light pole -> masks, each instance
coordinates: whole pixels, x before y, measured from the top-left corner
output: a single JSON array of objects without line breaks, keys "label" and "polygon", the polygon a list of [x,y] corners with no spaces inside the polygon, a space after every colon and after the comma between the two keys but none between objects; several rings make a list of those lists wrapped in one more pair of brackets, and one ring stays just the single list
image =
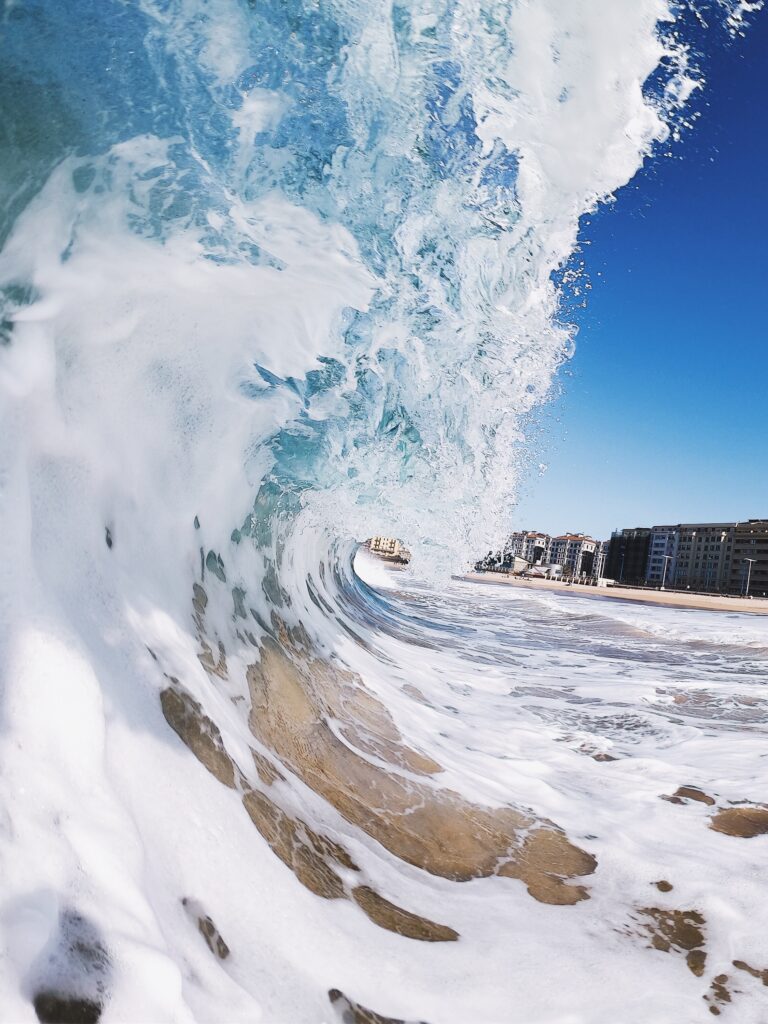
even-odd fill
[{"label": "light pole", "polygon": [[749,590],[751,575],[751,569],[752,565],[758,560],[755,559],[745,558],[742,560],[748,564],[748,568],[745,597],[749,597]]},{"label": "light pole", "polygon": [[664,566],[662,580],[660,590],[665,590],[665,582],[668,565],[668,562],[671,561],[673,556],[669,555],[663,556],[664,560]]},{"label": "light pole", "polygon": [[722,531],[721,534],[719,551],[718,556],[718,589],[722,594],[724,582],[724,565],[723,546],[726,536],[726,531]]}]

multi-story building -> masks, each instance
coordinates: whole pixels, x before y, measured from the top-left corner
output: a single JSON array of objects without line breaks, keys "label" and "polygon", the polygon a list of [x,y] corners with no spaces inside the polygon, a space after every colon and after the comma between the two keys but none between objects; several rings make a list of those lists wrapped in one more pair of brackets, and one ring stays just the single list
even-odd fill
[{"label": "multi-story building", "polygon": [[592,569],[590,575],[593,579],[598,580],[606,576],[604,572],[609,543],[608,541],[597,541],[592,564]]},{"label": "multi-story building", "polygon": [[648,559],[645,576],[647,582],[654,585],[672,585],[675,578],[678,536],[679,526],[654,526],[651,530]]},{"label": "multi-story building", "polygon": [[549,561],[551,538],[545,533],[526,531],[518,531],[510,535],[506,542],[504,552],[505,560],[514,556],[522,558],[532,565],[545,563]]},{"label": "multi-story building", "polygon": [[650,528],[623,529],[612,533],[609,545],[605,568],[605,576],[619,583],[644,583],[648,561],[651,532]]},{"label": "multi-story building", "polygon": [[[650,530],[645,578],[647,584],[672,588],[737,594],[744,593],[749,579],[749,592],[754,596],[768,595],[768,519],[757,519],[744,522],[694,523],[656,526]],[[613,534],[605,573],[619,582],[635,583],[636,559],[631,547],[636,538],[628,536],[640,532],[622,530]]]},{"label": "multi-story building", "polygon": [[398,539],[389,537],[377,536],[369,538],[366,545],[371,552],[376,554],[381,558],[391,561],[402,563],[407,563],[410,559],[410,554]]},{"label": "multi-story building", "polygon": [[757,597],[768,597],[768,519],[755,519],[735,524],[733,529],[731,559],[728,567],[727,588],[733,594],[746,594],[748,584],[748,594]]},{"label": "multi-story building", "polygon": [[675,588],[714,591],[727,590],[729,586],[734,534],[737,524],[731,523],[679,524],[676,529],[677,535],[674,570],[671,577]]},{"label": "multi-story building", "polygon": [[591,575],[594,561],[594,554],[598,543],[593,539],[582,534],[567,534],[552,538],[550,549],[549,560],[551,564],[561,565],[564,575],[572,578],[584,575]]},{"label": "multi-story building", "polygon": [[551,575],[573,579],[588,576],[595,580],[605,576],[619,583],[737,594],[768,598],[768,519],[754,519],[742,522],[660,525],[649,528],[622,529],[613,532],[610,541],[599,542],[582,534],[567,534],[552,538],[543,533],[523,531],[511,534],[505,546],[504,564],[511,565],[523,558],[530,566],[541,565]]}]

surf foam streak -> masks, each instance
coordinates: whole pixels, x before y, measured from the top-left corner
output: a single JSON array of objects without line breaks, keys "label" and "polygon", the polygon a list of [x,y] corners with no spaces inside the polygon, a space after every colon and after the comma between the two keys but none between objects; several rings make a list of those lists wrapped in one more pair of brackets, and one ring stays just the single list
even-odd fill
[{"label": "surf foam streak", "polygon": [[[695,83],[668,8],[660,2],[396,5],[203,2],[20,4],[3,12],[4,100],[9,115],[2,190],[0,433],[4,807],[3,1005],[14,1020],[49,1014],[56,998],[80,999],[113,1020],[253,1019],[302,1021],[374,1010],[431,1020],[504,1019],[513,990],[530,1020],[566,1019],[574,991],[539,1008],[525,969],[499,988],[510,914],[526,923],[540,970],[546,923],[555,912],[563,957],[581,943],[597,858],[588,832],[555,785],[493,782],[494,762],[466,760],[445,738],[421,690],[391,692],[391,682],[463,629],[455,618],[430,633],[435,600],[391,601],[353,573],[354,538],[383,530],[403,537],[428,570],[477,549],[509,509],[525,415],[544,401],[572,344],[552,278],[576,245],[579,217],[627,181],[668,131]],[[447,981],[480,971],[471,999]],[[634,985],[643,993],[652,969],[639,960]],[[737,28],[748,8],[727,7]],[[474,720],[484,744],[494,727]]]}]

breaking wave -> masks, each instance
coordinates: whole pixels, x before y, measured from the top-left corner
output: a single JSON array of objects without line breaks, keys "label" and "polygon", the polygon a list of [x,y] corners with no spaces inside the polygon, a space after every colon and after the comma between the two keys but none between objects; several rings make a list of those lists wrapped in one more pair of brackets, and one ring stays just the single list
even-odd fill
[{"label": "breaking wave", "polygon": [[[656,710],[628,715],[621,699],[596,731],[568,687],[543,700],[524,657],[538,626],[524,614],[507,648],[502,617],[482,636],[435,584],[502,531],[525,458],[525,420],[547,400],[574,340],[559,311],[582,216],[607,199],[684,126],[687,101],[701,82],[685,35],[697,9],[650,0],[382,3],[347,0],[85,0],[59,5],[29,0],[2,8],[4,144],[0,158],[0,532],[5,804],[0,830],[8,898],[0,913],[6,951],[0,993],[12,1019],[56,1019],[76,1005],[93,1020],[385,1021],[389,1019],[570,1021],[614,1019],[618,1004],[606,995],[593,1016],[578,999],[521,988],[520,971],[492,982],[501,961],[485,947],[511,934],[506,908],[514,907],[537,959],[546,945],[566,959],[586,918],[558,918],[590,899],[600,846],[574,811],[580,788],[547,779],[544,769],[493,774],[505,759],[545,758],[530,729],[591,758],[646,735],[665,746],[726,705],[684,697],[676,724],[661,725],[676,685],[661,672]],[[686,953],[695,979],[703,975],[705,920],[647,906],[614,927]],[[356,543],[374,532],[403,538],[417,569],[389,577],[361,562]],[[639,625],[604,624],[595,659],[620,646],[630,660]],[[554,601],[552,655],[571,670],[570,620]],[[499,699],[517,669],[527,680],[516,687],[509,746],[498,730]],[[721,3],[710,7],[736,33],[758,5]],[[442,665],[452,704],[416,685]],[[722,713],[761,726],[763,710],[748,698]],[[763,671],[765,651],[745,633],[752,673]],[[650,967],[629,967],[637,993],[646,991]],[[478,970],[480,987],[457,995],[456,980]],[[673,675],[677,655],[656,637],[660,660]],[[635,963],[610,939],[612,970]],[[499,1008],[517,990],[523,1018]],[[465,699],[474,685],[484,693],[477,712]],[[696,637],[679,663],[696,665]]]}]

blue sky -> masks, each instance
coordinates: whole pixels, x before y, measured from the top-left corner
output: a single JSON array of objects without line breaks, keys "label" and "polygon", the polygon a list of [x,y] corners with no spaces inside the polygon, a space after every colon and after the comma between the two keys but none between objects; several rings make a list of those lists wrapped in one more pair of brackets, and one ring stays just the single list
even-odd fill
[{"label": "blue sky", "polygon": [[658,157],[618,194],[617,201],[583,223],[584,255],[593,289],[587,307],[570,316],[579,326],[576,354],[562,378],[564,396],[544,415],[541,460],[550,467],[542,477],[533,472],[526,484],[512,525],[555,532],[575,530],[605,538],[612,528],[680,521],[713,521],[768,516],[768,132],[768,11],[757,17],[746,38],[711,52],[706,62],[707,87],[696,104],[702,116],[668,157]]}]

